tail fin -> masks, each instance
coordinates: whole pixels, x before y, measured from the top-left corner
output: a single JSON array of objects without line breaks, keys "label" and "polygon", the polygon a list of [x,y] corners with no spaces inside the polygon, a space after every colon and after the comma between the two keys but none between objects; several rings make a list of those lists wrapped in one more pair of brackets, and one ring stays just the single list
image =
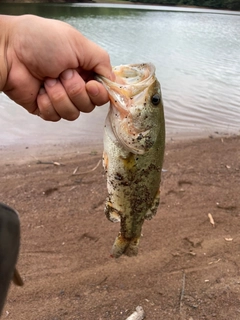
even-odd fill
[{"label": "tail fin", "polygon": [[138,254],[138,250],[139,238],[127,239],[122,236],[120,232],[117,238],[116,238],[111,251],[111,256],[115,258],[119,258],[122,254],[124,254],[128,256],[135,256]]}]

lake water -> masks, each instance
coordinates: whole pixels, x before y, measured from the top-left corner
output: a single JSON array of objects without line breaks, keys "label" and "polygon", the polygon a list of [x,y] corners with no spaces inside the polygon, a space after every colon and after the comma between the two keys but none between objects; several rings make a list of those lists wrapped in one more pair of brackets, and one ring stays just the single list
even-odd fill
[{"label": "lake water", "polygon": [[[240,102],[240,12],[234,12],[194,9],[173,8],[154,6],[99,5],[77,4],[57,5],[15,4],[7,5],[0,5],[0,13],[5,14],[16,14],[31,13],[47,17],[59,19],[68,22],[79,30],[86,36],[104,48],[109,52],[113,65],[147,62],[155,64],[158,78],[161,84],[165,109],[167,137],[199,136],[211,134],[215,132],[224,133],[240,133],[240,118],[239,114]],[[8,99],[5,95],[0,94],[0,132],[1,138],[0,145],[6,145],[18,143],[27,144],[66,141],[101,141],[104,121],[108,107],[97,108],[90,114],[81,114],[80,118],[73,122],[61,121],[57,123],[49,123],[31,115]]]}]

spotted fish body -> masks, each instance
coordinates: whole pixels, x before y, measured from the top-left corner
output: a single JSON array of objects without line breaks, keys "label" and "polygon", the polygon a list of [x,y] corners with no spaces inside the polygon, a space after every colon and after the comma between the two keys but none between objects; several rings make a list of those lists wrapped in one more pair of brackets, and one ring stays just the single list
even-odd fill
[{"label": "spotted fish body", "polygon": [[137,255],[139,240],[141,236],[142,226],[145,219],[151,219],[155,214],[159,204],[161,173],[164,153],[165,139],[165,127],[163,106],[161,94],[160,85],[155,75],[155,67],[150,64],[141,64],[125,65],[113,68],[116,78],[116,82],[112,82],[104,77],[99,77],[99,79],[104,85],[108,91],[111,103],[108,115],[106,119],[104,134],[104,144],[103,163],[107,176],[107,180],[108,196],[106,200],[105,212],[109,220],[113,222],[120,222],[121,226],[120,232],[113,245],[111,255],[116,258],[124,254],[130,256]]}]

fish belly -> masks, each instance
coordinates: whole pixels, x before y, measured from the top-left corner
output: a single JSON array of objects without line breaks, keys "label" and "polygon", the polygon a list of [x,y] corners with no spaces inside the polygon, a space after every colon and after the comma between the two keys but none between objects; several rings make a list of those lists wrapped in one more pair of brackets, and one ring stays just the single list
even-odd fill
[{"label": "fish belly", "polygon": [[137,155],[125,150],[117,140],[113,138],[112,133],[105,127],[104,142],[103,164],[107,175],[107,181],[108,195],[105,206],[105,213],[108,219],[113,222],[120,222],[120,231],[112,247],[111,255],[116,258],[124,254],[130,256],[138,255],[138,248],[139,240],[141,236],[142,226],[145,219],[151,219],[156,212],[159,204],[159,191],[161,168],[158,162],[160,158],[154,154],[154,150],[143,155]]}]

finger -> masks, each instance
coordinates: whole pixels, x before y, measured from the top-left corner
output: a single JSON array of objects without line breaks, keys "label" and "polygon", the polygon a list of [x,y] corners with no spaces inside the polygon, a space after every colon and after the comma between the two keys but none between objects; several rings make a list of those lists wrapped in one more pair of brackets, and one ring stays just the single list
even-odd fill
[{"label": "finger", "polygon": [[[113,81],[115,80],[115,74],[113,73],[109,55],[104,49],[100,47],[95,43],[90,40],[85,38],[86,44],[84,47],[84,55],[85,59],[83,59],[82,55],[80,58],[79,56],[80,65],[83,69],[88,70],[92,70],[96,73],[106,77],[107,78]],[[81,50],[78,51],[81,52]]]},{"label": "finger", "polygon": [[107,103],[109,100],[109,96],[107,91],[102,84],[96,81],[93,80],[86,83],[86,89],[89,96],[91,100],[94,105],[100,106]]},{"label": "finger", "polygon": [[69,98],[72,102],[78,109],[79,110],[86,113],[90,112],[95,108],[95,104],[93,104],[86,90],[86,86],[85,82],[76,70],[68,69],[62,73],[60,77],[62,85],[63,85]]},{"label": "finger", "polygon": [[47,78],[44,83],[45,89],[52,105],[55,110],[59,116],[67,120],[71,121],[77,119],[80,113],[78,109],[73,103],[70,99],[65,89],[59,80],[50,78]]},{"label": "finger", "polygon": [[52,105],[52,104],[45,89],[43,88],[41,88],[37,97],[37,101],[38,107],[35,111],[35,112],[33,113],[38,115],[45,120],[49,121],[53,121],[55,122],[60,120],[61,118]]}]

